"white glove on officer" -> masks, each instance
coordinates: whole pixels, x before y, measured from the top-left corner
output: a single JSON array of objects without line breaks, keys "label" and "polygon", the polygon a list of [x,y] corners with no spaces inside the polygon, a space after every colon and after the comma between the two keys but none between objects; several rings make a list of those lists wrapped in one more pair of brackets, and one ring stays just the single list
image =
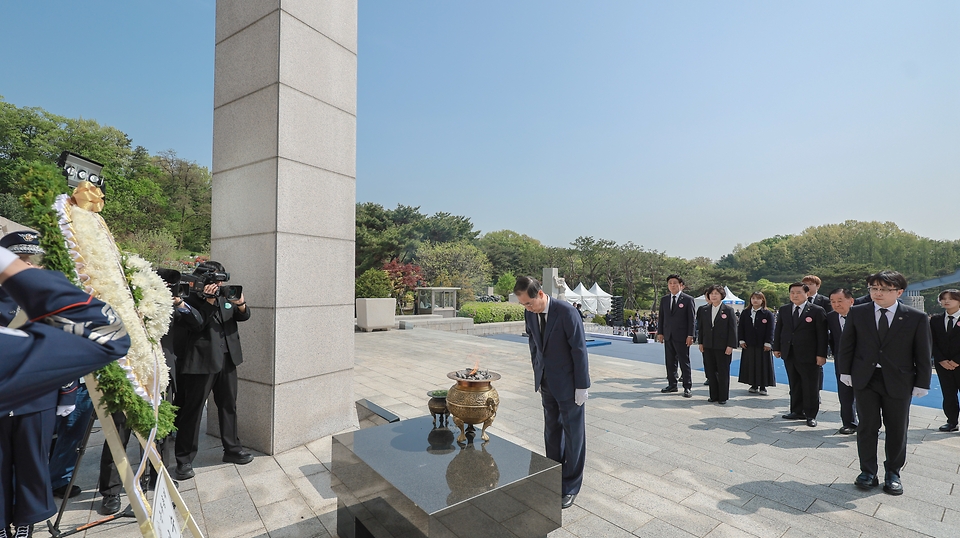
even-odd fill
[{"label": "white glove on officer", "polygon": [[926,389],[921,388],[917,387],[914,387],[912,392],[912,396],[914,397],[921,398],[927,395],[929,391]]},{"label": "white glove on officer", "polygon": [[4,271],[11,263],[19,258],[17,255],[2,247],[0,247],[0,272]]},{"label": "white glove on officer", "polygon": [[65,417],[71,414],[75,410],[76,406],[74,405],[70,405],[68,406],[57,406],[56,414],[61,417]]},{"label": "white glove on officer", "polygon": [[852,387],[852,378],[850,374],[841,374],[839,380],[840,378],[841,383],[849,387]]},{"label": "white glove on officer", "polygon": [[575,389],[575,402],[578,406],[582,406],[586,402],[588,398],[588,389]]}]

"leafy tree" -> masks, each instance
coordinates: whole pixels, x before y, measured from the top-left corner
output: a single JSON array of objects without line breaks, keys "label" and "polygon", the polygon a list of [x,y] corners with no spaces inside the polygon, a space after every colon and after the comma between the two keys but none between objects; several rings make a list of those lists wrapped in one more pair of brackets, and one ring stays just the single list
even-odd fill
[{"label": "leafy tree", "polygon": [[484,284],[489,281],[491,269],[490,263],[480,249],[464,240],[453,243],[425,243],[418,251],[417,255],[427,281],[436,286],[453,286],[462,288],[458,295],[458,303],[467,300],[473,300],[478,289]]},{"label": "leafy tree", "polygon": [[424,281],[423,271],[421,270],[420,266],[408,263],[403,265],[396,259],[394,259],[384,265],[382,269],[386,272],[391,282],[392,296],[398,299],[398,309],[404,303],[407,295]]},{"label": "leafy tree", "polygon": [[478,241],[478,245],[487,257],[492,266],[492,271],[495,279],[504,274],[539,276],[545,264],[546,256],[546,250],[539,240],[510,230],[501,230],[484,234]]},{"label": "leafy tree", "polygon": [[160,170],[158,184],[169,201],[168,221],[170,229],[177,241],[178,249],[203,250],[210,240],[211,207],[211,179],[209,171],[195,162],[179,158],[172,149],[159,153],[153,164]]},{"label": "leafy tree", "polygon": [[355,279],[355,293],[357,298],[388,298],[391,296],[392,286],[389,277],[385,271],[377,269],[369,269]]},{"label": "leafy tree", "polygon": [[21,204],[17,196],[12,193],[0,193],[0,215],[8,219],[21,224],[25,223],[28,217],[28,214]]},{"label": "leafy tree", "polygon": [[517,279],[512,273],[508,272],[500,276],[495,285],[495,293],[502,296],[507,297],[512,293],[517,281]]}]

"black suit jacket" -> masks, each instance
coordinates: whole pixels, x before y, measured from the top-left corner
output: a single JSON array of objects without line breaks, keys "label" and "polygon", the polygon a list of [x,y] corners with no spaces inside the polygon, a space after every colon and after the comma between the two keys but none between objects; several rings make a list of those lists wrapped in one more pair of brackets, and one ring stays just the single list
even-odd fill
[{"label": "black suit jacket", "polygon": [[775,325],[773,313],[766,309],[760,309],[754,319],[751,323],[751,307],[742,311],[740,317],[738,324],[738,341],[744,341],[748,347],[758,347],[762,348],[765,344],[772,344],[774,339],[774,329]]},{"label": "black suit jacket", "polygon": [[854,389],[863,390],[875,373],[876,365],[880,365],[886,390],[893,398],[910,398],[913,387],[929,389],[932,371],[930,326],[925,313],[898,302],[894,318],[883,341],[879,339],[874,303],[853,306],[848,315],[840,343],[840,352],[836,359],[836,365],[840,373],[851,375]]},{"label": "black suit jacket", "polygon": [[[191,324],[186,326],[186,338],[182,353],[178,353],[177,372],[187,374],[213,374],[221,372],[225,365],[225,357],[229,354],[232,365],[237,366],[243,362],[242,351],[239,338],[237,323],[249,319],[251,309],[247,305],[245,313],[221,297],[216,298],[216,302],[212,305],[198,295],[192,295],[185,300],[200,314],[202,322],[198,327]],[[177,324],[183,328],[185,324]]]},{"label": "black suit jacket", "polygon": [[534,374],[535,391],[539,391],[541,381],[545,375],[551,393],[559,400],[574,399],[575,389],[585,389],[590,387],[589,367],[583,322],[577,310],[565,301],[550,298],[546,324],[544,332],[545,337],[541,343],[539,315],[525,310],[525,331],[529,335],[528,340]]},{"label": "black suit jacket", "polygon": [[960,312],[955,317],[955,326],[948,334],[945,327],[945,313],[935,314],[930,320],[930,324],[932,340],[932,355],[935,362],[940,362],[946,360],[951,360],[960,364],[960,323],[957,323]]},{"label": "black suit jacket", "polygon": [[827,314],[827,322],[830,351],[835,357],[838,355],[840,347],[840,338],[842,333],[842,329],[840,323],[840,315],[836,311],[832,311]]},{"label": "black suit jacket", "polygon": [[826,313],[832,312],[833,310],[832,305],[828,297],[818,293],[813,296],[812,303],[823,308]]},{"label": "black suit jacket", "polygon": [[736,313],[733,308],[725,304],[721,304],[719,311],[711,324],[712,305],[708,303],[699,309],[697,322],[699,327],[698,338],[698,343],[709,349],[724,349],[728,347],[737,348],[737,322]]},{"label": "black suit jacket", "polygon": [[696,305],[693,297],[681,291],[676,308],[671,312],[672,295],[669,294],[661,298],[658,323],[658,334],[662,334],[665,339],[683,340],[694,335]]},{"label": "black suit jacket", "polygon": [[795,305],[791,303],[782,306],[778,311],[778,319],[775,329],[772,350],[780,353],[783,360],[794,360],[798,362],[815,363],[817,357],[826,357],[828,348],[827,337],[826,314],[822,308],[809,302],[804,305],[799,317],[799,324],[795,328],[792,313]]}]

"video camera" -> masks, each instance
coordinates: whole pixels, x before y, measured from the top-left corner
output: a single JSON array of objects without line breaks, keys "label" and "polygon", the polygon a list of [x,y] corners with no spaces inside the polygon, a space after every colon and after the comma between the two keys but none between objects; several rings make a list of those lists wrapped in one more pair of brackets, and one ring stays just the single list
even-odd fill
[{"label": "video camera", "polygon": [[[167,270],[171,272],[170,276],[163,276],[174,295],[184,299],[192,293],[205,299],[212,297],[222,297],[229,301],[234,301],[240,299],[242,292],[242,285],[220,285],[214,294],[209,294],[204,291],[206,285],[229,281],[231,274],[224,272],[208,272],[198,275],[184,274],[171,270]],[[172,273],[176,273],[175,281]]]}]

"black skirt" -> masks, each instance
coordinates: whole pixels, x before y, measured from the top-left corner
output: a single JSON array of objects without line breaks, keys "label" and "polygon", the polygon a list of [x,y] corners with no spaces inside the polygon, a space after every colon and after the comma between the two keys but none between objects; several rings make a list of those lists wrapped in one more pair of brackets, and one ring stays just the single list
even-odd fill
[{"label": "black skirt", "polygon": [[762,346],[748,346],[747,349],[742,349],[740,367],[738,381],[753,387],[771,387],[776,386],[775,373],[771,351],[765,351]]}]

